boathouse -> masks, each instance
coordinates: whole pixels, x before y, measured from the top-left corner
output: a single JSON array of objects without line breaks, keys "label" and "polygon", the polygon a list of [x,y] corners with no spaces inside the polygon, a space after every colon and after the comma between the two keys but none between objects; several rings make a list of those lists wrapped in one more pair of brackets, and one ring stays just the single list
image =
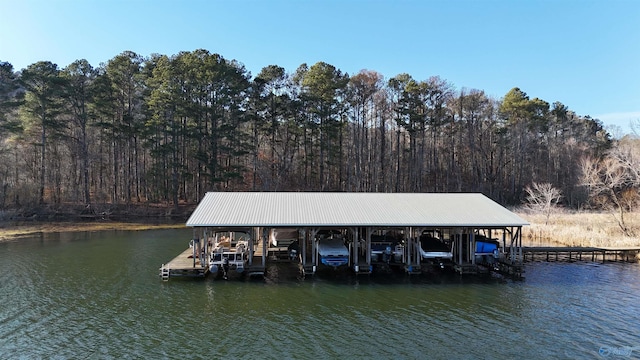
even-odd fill
[{"label": "boathouse", "polygon": [[[194,230],[190,260],[185,269],[172,269],[168,264],[162,266],[167,278],[175,272],[206,274],[210,261],[211,245],[217,231],[243,231],[251,234],[252,240],[247,243],[246,271],[251,274],[264,274],[269,255],[276,251],[269,238],[275,229],[295,231],[299,246],[297,259],[306,273],[314,273],[322,264],[319,252],[318,234],[329,231],[337,231],[343,235],[348,248],[348,266],[356,273],[370,273],[376,265],[384,262],[399,266],[409,273],[421,272],[426,265],[425,256],[421,255],[421,240],[425,235],[444,239],[451,248],[451,262],[457,272],[472,273],[477,271],[483,258],[477,256],[477,239],[491,239],[500,245],[500,252],[491,266],[513,273],[520,273],[523,262],[521,230],[528,222],[482,194],[474,193],[345,193],[313,192],[208,192],[185,224]],[[401,234],[403,244],[386,247],[388,256],[377,256],[374,249],[377,243],[390,233]]]}]

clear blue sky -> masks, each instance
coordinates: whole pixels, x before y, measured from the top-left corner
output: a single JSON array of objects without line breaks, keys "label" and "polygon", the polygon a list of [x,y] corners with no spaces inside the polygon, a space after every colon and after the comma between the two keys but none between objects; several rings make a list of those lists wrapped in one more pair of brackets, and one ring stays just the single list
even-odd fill
[{"label": "clear blue sky", "polygon": [[329,0],[319,1],[287,0],[222,1],[204,0],[0,0],[0,61],[9,61],[17,71],[39,60],[52,61],[63,67],[78,59],[87,59],[94,67],[129,49],[144,56],[156,53],[170,55],[202,48],[240,62],[255,76],[265,65],[276,64],[292,73],[300,64],[324,61],[349,74],[365,69],[378,71],[388,79],[404,71],[419,81],[437,75],[453,84],[457,88],[477,88],[496,98],[502,98],[512,87],[519,87],[532,98],[537,97],[551,103],[559,100],[578,114],[599,118],[607,125],[619,125],[624,133],[629,131],[629,121],[640,121],[640,0],[556,0],[536,1],[514,0],[465,1],[393,0]]}]

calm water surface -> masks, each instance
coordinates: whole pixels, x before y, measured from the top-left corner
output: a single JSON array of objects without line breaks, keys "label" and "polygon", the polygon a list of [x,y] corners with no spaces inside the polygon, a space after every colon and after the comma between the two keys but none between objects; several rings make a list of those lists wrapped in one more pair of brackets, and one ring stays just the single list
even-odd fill
[{"label": "calm water surface", "polygon": [[487,277],[376,275],[357,278],[343,274],[328,274],[300,280],[295,270],[287,265],[269,266],[267,278],[258,280],[228,281],[205,279],[172,279],[165,283],[158,278],[158,267],[185,249],[191,236],[191,230],[163,230],[139,232],[99,232],[52,234],[0,243],[0,359],[26,358],[97,359],[142,358],[213,359],[225,357],[259,359],[375,358],[404,359],[431,358],[479,359],[540,358],[640,358],[640,268],[637,264],[553,263],[527,263],[524,282]]}]

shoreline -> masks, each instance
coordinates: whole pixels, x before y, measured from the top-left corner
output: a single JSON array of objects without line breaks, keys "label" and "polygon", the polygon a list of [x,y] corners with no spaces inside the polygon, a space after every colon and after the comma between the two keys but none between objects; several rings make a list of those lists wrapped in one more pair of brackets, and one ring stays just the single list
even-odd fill
[{"label": "shoreline", "polygon": [[[530,213],[517,210],[513,211],[531,223],[523,228],[523,246],[544,246],[563,247],[567,246],[594,247],[640,247],[640,237],[626,237],[622,235],[611,215],[603,212],[573,212],[563,211],[555,212],[547,225],[543,215]],[[88,220],[71,217],[64,220],[0,220],[0,242],[16,239],[42,233],[81,232],[122,230],[137,231],[164,229],[185,229],[185,216],[178,218],[170,219],[159,216],[134,216],[131,221],[124,221],[120,219],[104,219]],[[627,214],[630,227],[636,234],[640,234],[640,212],[631,212]]]},{"label": "shoreline", "polygon": [[181,229],[186,228],[185,223],[171,223],[156,221],[151,221],[147,222],[143,221],[128,222],[120,221],[86,221],[82,222],[64,221],[4,221],[0,222],[0,242],[9,241],[42,233],[81,232],[108,231],[116,230],[129,231],[140,231],[162,229]]},{"label": "shoreline", "polygon": [[137,231],[161,229],[177,229],[186,228],[185,224],[195,205],[191,204],[181,204],[178,208],[164,204],[95,204],[89,208],[83,205],[73,204],[64,204],[55,206],[41,206],[33,208],[11,209],[0,211],[0,242],[26,237],[42,233],[85,232],[122,230]]}]

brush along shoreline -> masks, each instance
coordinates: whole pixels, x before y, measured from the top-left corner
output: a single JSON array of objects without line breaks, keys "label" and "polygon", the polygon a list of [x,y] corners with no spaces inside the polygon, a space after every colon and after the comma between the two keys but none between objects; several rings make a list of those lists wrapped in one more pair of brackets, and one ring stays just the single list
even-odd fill
[{"label": "brush along shoreline", "polygon": [[552,213],[547,224],[547,215],[538,213],[530,213],[525,210],[514,210],[518,215],[530,222],[530,226],[523,227],[523,246],[559,246],[582,247],[640,247],[640,211],[625,213],[625,224],[629,235],[625,235],[619,223],[617,216],[609,212],[588,212],[584,211],[576,212],[561,210],[557,210]]}]

